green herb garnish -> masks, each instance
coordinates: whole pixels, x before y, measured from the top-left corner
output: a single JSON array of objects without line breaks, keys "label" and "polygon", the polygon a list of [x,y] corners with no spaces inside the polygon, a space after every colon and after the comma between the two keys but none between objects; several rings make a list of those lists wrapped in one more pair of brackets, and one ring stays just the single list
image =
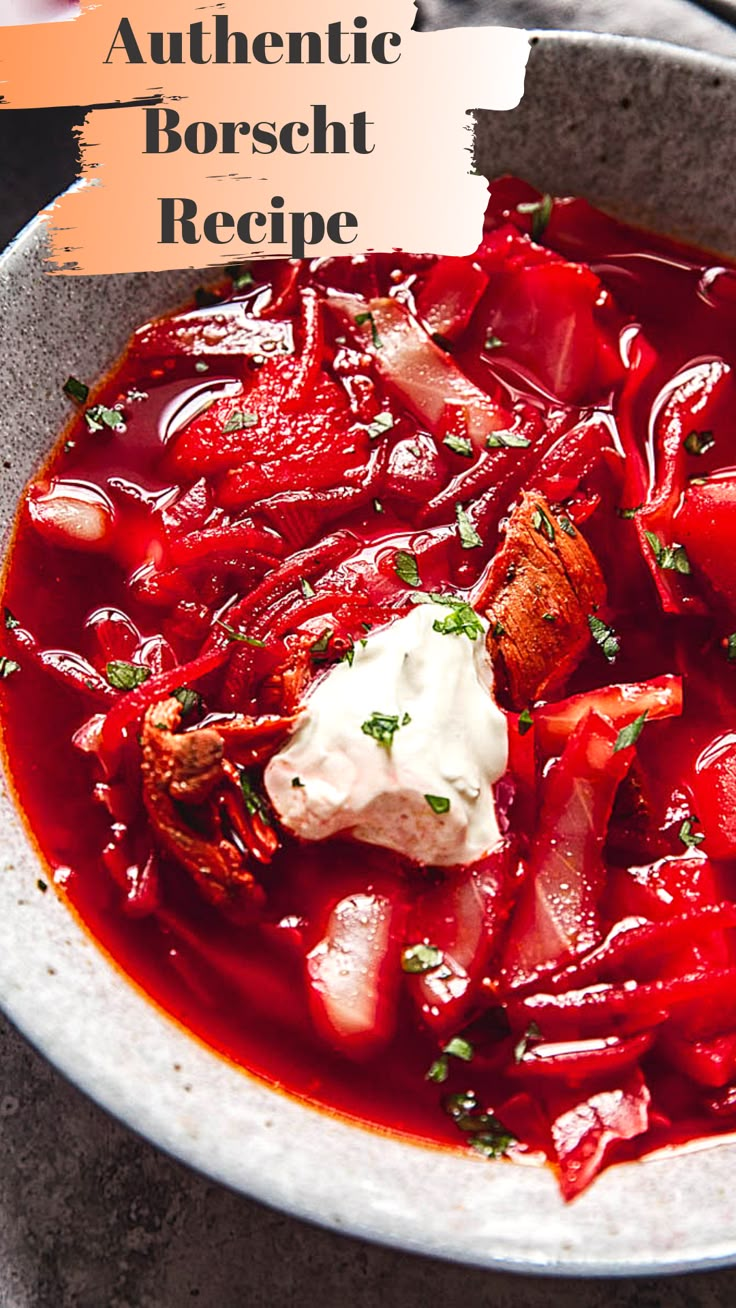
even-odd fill
[{"label": "green herb garnish", "polygon": [[521,203],[517,205],[517,212],[526,215],[531,215],[531,236],[536,243],[541,239],[547,227],[551,217],[553,208],[553,200],[551,194],[544,194],[539,201]]},{"label": "green herb garnish", "polygon": [[482,546],[482,539],[473,525],[468,515],[460,503],[456,503],[455,510],[458,529],[461,545],[463,549],[467,549],[476,548]]},{"label": "green herb garnish", "polygon": [[520,1063],[531,1045],[542,1038],[540,1029],[536,1022],[532,1021],[528,1026],[524,1034],[514,1047],[513,1055],[515,1063]]},{"label": "green herb garnish", "polygon": [[614,753],[633,745],[638,741],[648,716],[648,711],[646,710],[634,720],[634,721],[621,729],[618,734],[614,747]]},{"label": "green herb garnish", "polygon": [[89,432],[94,433],[102,431],[106,428],[114,430],[124,425],[124,416],[118,409],[110,408],[99,404],[87,409],[84,416]]},{"label": "green herb garnish", "polygon": [[726,645],[727,658],[729,662],[736,662],[736,631],[728,637]]},{"label": "green herb garnish", "polygon": [[484,344],[484,348],[489,351],[492,351],[503,347],[505,343],[501,338],[493,334],[488,334],[485,339]]},{"label": "green herb garnish", "polygon": [[450,809],[450,800],[448,797],[425,794],[424,798],[434,813],[438,815],[446,814]]},{"label": "green herb garnish", "polygon": [[272,825],[267,801],[258,788],[259,780],[257,773],[251,772],[244,768],[239,768],[240,785],[246,811],[251,816],[259,816],[268,826]]},{"label": "green herb garnish", "polygon": [[196,710],[199,713],[202,703],[201,697],[199,693],[187,687],[182,686],[174,689],[171,693],[172,697],[178,700],[181,706],[184,715]]},{"label": "green herb garnish", "polygon": [[124,661],[116,660],[107,663],[105,673],[109,685],[116,689],[124,691],[133,690],[147,681],[151,674],[151,669],[145,666]]},{"label": "green herb garnish", "polygon": [[398,715],[390,715],[374,711],[369,719],[362,723],[361,728],[362,732],[371,737],[384,747],[390,749],[392,745],[394,736],[401,726],[407,725],[411,720],[406,712],[401,720]]},{"label": "green herb garnish", "polygon": [[387,412],[380,412],[368,423],[358,424],[364,428],[371,440],[378,438],[394,427],[395,423],[393,415]]},{"label": "green herb garnish", "polygon": [[307,578],[300,578],[300,586],[303,596],[308,599],[315,597],[316,591]]},{"label": "green herb garnish", "polygon": [[523,710],[518,719],[518,730],[520,735],[523,736],[533,727],[534,723],[531,711],[528,708]]},{"label": "green herb garnish", "polygon": [[381,502],[378,498],[373,498],[373,507],[374,511],[378,514],[383,514],[385,511],[383,506]]},{"label": "green herb garnish", "polygon": [[432,944],[419,943],[402,949],[401,958],[401,967],[404,972],[411,974],[423,974],[442,964],[444,958],[442,951]]},{"label": "green herb garnish", "polygon": [[615,631],[597,616],[590,614],[587,619],[593,639],[599,646],[608,662],[613,663],[620,651],[620,641]]},{"label": "green herb garnish", "polygon": [[232,265],[227,265],[225,270],[231,281],[233,290],[236,292],[249,288],[255,284],[255,279],[250,267],[246,264],[241,265],[236,264]]},{"label": "green herb garnish", "polygon": [[197,360],[194,365],[195,371],[200,374],[208,373],[209,369],[209,365],[206,361],[202,360]]},{"label": "green herb garnish", "polygon": [[14,673],[20,671],[21,665],[16,661],[4,656],[0,657],[0,679],[6,679]]},{"label": "green herb garnish", "polygon": [[266,643],[263,639],[248,636],[244,633],[238,631],[221,619],[215,619],[216,624],[222,628],[226,635],[228,640],[243,643],[255,648],[265,648]]},{"label": "green herb garnish", "polygon": [[373,347],[377,349],[382,348],[382,342],[376,327],[373,313],[369,312],[364,312],[356,315],[354,322],[358,327],[370,323],[371,327]]},{"label": "green herb garnish", "polygon": [[663,570],[672,570],[682,575],[689,575],[691,571],[689,560],[684,547],[678,544],[664,545],[656,534],[647,530],[644,534],[649,544],[658,566]]},{"label": "green herb garnish", "polygon": [[551,544],[555,541],[555,529],[551,520],[543,508],[538,504],[536,504],[532,516],[532,526],[541,534],[546,535]]},{"label": "green herb garnish", "polygon": [[569,517],[563,514],[557,518],[557,522],[564,533],[573,538],[576,536],[576,531]]},{"label": "green herb garnish", "polygon": [[7,630],[12,630],[16,629],[20,626],[20,622],[13,614],[7,606],[4,609],[4,625]]},{"label": "green herb garnish", "polygon": [[85,403],[89,395],[89,387],[74,376],[69,376],[64,384],[63,389],[64,393],[75,402],[81,404]]},{"label": "green herb garnish", "polygon": [[304,784],[299,777],[296,776],[292,778],[291,784],[292,788],[304,788]]},{"label": "green herb garnish", "polygon": [[684,441],[684,446],[687,452],[693,455],[701,455],[713,446],[715,442],[714,434],[712,430],[692,430],[687,436]]},{"label": "green herb garnish", "polygon": [[484,634],[484,628],[480,618],[470,605],[463,601],[458,601],[444,619],[435,619],[433,623],[433,630],[439,634],[466,635],[470,640],[475,640]]},{"label": "green herb garnish", "polygon": [[521,433],[510,431],[499,431],[489,435],[486,440],[486,446],[489,450],[499,448],[527,448],[531,445],[531,441]]},{"label": "green herb garnish", "polygon": [[642,508],[644,506],[640,504],[636,506],[627,508],[619,507],[616,510],[617,515],[621,518],[627,520],[633,519]]},{"label": "green herb garnish", "polygon": [[421,584],[416,556],[412,552],[401,550],[396,553],[394,560],[394,569],[398,578],[406,584],[412,587],[417,587]]},{"label": "green herb garnish", "polygon": [[223,433],[232,433],[253,427],[258,424],[258,414],[248,411],[234,410],[222,425],[221,429]]},{"label": "green herb garnish", "polygon": [[473,454],[473,445],[469,438],[450,434],[443,438],[443,444],[450,449],[453,453],[466,458],[472,458]]},{"label": "green herb garnish", "polygon": [[693,831],[694,826],[699,823],[699,819],[694,815],[690,815],[684,819],[679,829],[678,836],[680,840],[686,848],[693,848],[699,846],[705,839],[705,833]]}]

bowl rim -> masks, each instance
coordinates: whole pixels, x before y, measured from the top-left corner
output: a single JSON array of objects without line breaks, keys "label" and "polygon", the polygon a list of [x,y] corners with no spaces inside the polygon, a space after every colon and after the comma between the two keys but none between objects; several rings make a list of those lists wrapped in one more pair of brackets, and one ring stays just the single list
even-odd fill
[{"label": "bowl rim", "polygon": [[[216,1137],[199,1135],[191,1120],[207,1103],[193,1094],[189,1116],[181,1117],[178,1094],[155,1099],[156,1078],[136,1080],[149,1057],[155,1073],[165,1069],[151,1052],[161,1035],[196,1066],[218,1067],[222,1084],[248,1087],[245,1097],[254,1100],[250,1126],[269,1127],[265,1117],[280,1116],[289,1126],[317,1123],[318,1154],[331,1146],[352,1149],[354,1157],[381,1158],[386,1176],[397,1159],[429,1166],[451,1183],[461,1177],[481,1175],[476,1160],[372,1129],[295,1099],[227,1062],[158,1008],[75,920],[59,896],[45,904],[68,938],[69,952],[61,971],[73,987],[78,960],[92,985],[82,995],[83,1006],[99,1018],[114,993],[140,1018],[142,1049],[138,1049],[138,1035],[127,1045],[112,1034],[80,1058],[74,1045],[78,1029],[73,1007],[64,1008],[61,1021],[52,1019],[33,991],[45,961],[30,965],[26,982],[18,980],[15,964],[0,958],[0,1007],[23,1036],[74,1085],[138,1136],[196,1172],[293,1217],[339,1233],[409,1252],[491,1270],[555,1276],[618,1277],[712,1269],[736,1263],[736,1236],[702,1239],[688,1248],[686,1233],[670,1247],[624,1259],[603,1253],[584,1257],[566,1251],[564,1237],[553,1254],[532,1251],[522,1257],[469,1242],[461,1226],[428,1240],[421,1210],[398,1212],[367,1189],[342,1212],[336,1202],[343,1185],[321,1187],[317,1198],[297,1175],[295,1187],[285,1164],[285,1184],[278,1167],[285,1162],[271,1142],[262,1152],[272,1171],[259,1173],[260,1155],[248,1165],[212,1148]],[[490,1206],[515,1192],[532,1231],[543,1218],[545,1208],[555,1211],[561,1235],[586,1205],[586,1232],[596,1234],[598,1195],[610,1194],[609,1211],[630,1190],[635,1177],[654,1176],[654,1194],[664,1194],[664,1203],[690,1205],[693,1161],[710,1143],[699,1149],[612,1168],[582,1199],[567,1209],[549,1195],[550,1171],[497,1163],[492,1176],[484,1162],[482,1185]],[[695,66],[723,69],[726,76],[736,78],[736,61],[656,40],[585,32],[534,30],[528,35],[537,43],[606,46]],[[35,215],[0,253],[0,274],[11,272],[14,259],[37,254],[46,227],[43,213]],[[45,863],[27,831],[19,862],[36,870]],[[25,826],[14,799],[0,789],[0,816],[12,810],[16,823]],[[736,1158],[736,1145],[718,1144],[724,1172]],[[121,1050],[131,1059],[129,1069],[120,1057]],[[227,1129],[240,1120],[234,1112]]]}]

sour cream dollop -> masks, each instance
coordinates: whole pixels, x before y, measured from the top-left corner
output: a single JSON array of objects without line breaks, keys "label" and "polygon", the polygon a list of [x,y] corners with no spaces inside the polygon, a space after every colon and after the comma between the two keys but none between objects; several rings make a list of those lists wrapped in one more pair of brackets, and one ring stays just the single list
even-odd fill
[{"label": "sour cream dollop", "polygon": [[355,646],[352,667],[347,661],[334,666],[312,689],[293,733],[265,770],[265,788],[283,824],[298,837],[315,842],[338,834],[395,850],[418,863],[445,866],[468,864],[496,847],[501,839],[492,787],[507,769],[508,739],[506,718],[492,698],[493,670],[485,646],[486,625],[473,639],[462,631],[446,634],[434,628],[445,623],[452,609],[430,601]]}]

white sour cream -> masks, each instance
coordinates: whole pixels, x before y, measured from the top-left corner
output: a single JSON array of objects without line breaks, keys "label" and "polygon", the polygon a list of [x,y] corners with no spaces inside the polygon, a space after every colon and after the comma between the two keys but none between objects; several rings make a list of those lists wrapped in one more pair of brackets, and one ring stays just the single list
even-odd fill
[{"label": "white sour cream", "polygon": [[[433,630],[435,621],[446,621],[451,608],[428,602],[356,646],[352,667],[346,661],[335,666],[313,687],[292,736],[270,761],[265,772],[265,788],[283,824],[297,836],[314,842],[339,834],[398,851],[418,863],[447,867],[472,862],[498,845],[500,836],[492,786],[507,769],[508,742],[506,718],[491,697],[493,674],[483,635],[471,640],[465,633],[445,634]],[[398,727],[384,745],[362,729],[377,714],[398,720]]]}]

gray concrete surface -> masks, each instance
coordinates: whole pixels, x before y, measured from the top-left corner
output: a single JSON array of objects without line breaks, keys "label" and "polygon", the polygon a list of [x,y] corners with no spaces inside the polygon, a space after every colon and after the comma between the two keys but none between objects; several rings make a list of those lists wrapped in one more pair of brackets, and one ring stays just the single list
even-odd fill
[{"label": "gray concrete surface", "polygon": [[[212,1308],[437,1308],[727,1308],[736,1303],[736,1270],[669,1279],[620,1282],[552,1282],[466,1270],[377,1248],[311,1228],[228,1192],[187,1171],[116,1124],[51,1069],[0,1018],[0,1308]],[[540,26],[570,26],[665,36],[724,54],[736,54],[736,32],[684,0],[487,0],[424,0],[433,20],[442,12],[458,23],[493,9],[498,21]],[[0,246],[72,176],[75,158],[69,130],[80,115],[69,112],[0,113]]]}]

